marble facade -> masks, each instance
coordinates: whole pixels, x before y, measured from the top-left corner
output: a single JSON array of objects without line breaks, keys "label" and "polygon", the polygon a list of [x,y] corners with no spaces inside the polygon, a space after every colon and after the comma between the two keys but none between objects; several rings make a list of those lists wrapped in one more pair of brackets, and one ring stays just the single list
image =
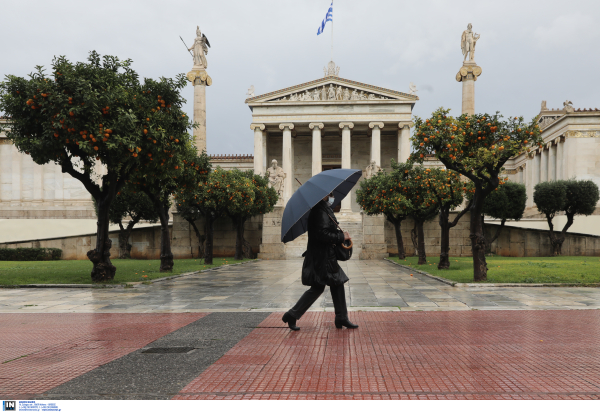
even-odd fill
[{"label": "marble facade", "polygon": [[[365,170],[372,160],[377,166],[390,170],[392,158],[404,162],[410,154],[410,131],[413,107],[418,99],[416,95],[382,88],[341,78],[334,62],[329,62],[333,70],[328,70],[323,78],[269,93],[249,97],[246,101],[252,113],[251,129],[254,137],[254,171],[263,175],[267,163],[274,159],[283,169],[285,175],[282,204],[277,207],[282,209],[300,184],[321,171],[332,168],[348,168]],[[261,247],[261,258],[295,257],[304,250],[305,237],[283,246],[276,235],[282,210],[276,210],[272,216],[264,216],[270,223],[264,226],[274,226],[263,240]],[[362,239],[359,249],[367,254],[373,243],[368,241],[371,234],[364,233],[363,227],[379,226],[383,235],[383,221],[365,223],[356,200],[357,185],[342,202],[337,218],[347,226],[360,226],[358,237]],[[383,255],[383,241],[378,247]]]}]

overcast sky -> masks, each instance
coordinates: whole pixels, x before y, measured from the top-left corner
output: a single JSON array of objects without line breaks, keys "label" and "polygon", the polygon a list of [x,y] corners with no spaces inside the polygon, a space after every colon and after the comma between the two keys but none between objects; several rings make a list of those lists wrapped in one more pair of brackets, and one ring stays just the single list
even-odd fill
[{"label": "overcast sky", "polygon": [[[133,68],[143,77],[170,77],[190,71],[193,61],[178,36],[192,46],[196,25],[206,34],[212,46],[207,57],[213,85],[207,88],[207,146],[210,154],[252,153],[251,112],[244,103],[248,87],[254,84],[257,95],[323,77],[322,69],[330,59],[331,27],[329,22],[324,34],[317,37],[316,33],[331,0],[274,0],[114,1],[2,0],[0,27],[0,76],[10,74],[25,76],[37,65],[50,66],[53,56],[64,55],[72,61],[84,61],[90,50],[134,60]],[[451,108],[454,114],[461,114],[461,84],[454,79],[462,64],[460,37],[469,22],[481,37],[477,44],[476,62],[484,71],[476,83],[476,112],[500,112],[507,115],[522,115],[529,119],[537,114],[542,100],[547,100],[549,108],[559,108],[566,99],[572,100],[576,108],[600,107],[600,1],[519,1],[334,0],[334,61],[341,67],[340,77],[407,93],[409,82],[417,84],[419,100],[414,108],[414,115],[426,116],[440,106]],[[185,90],[186,110],[191,116],[193,88],[190,84]]]}]

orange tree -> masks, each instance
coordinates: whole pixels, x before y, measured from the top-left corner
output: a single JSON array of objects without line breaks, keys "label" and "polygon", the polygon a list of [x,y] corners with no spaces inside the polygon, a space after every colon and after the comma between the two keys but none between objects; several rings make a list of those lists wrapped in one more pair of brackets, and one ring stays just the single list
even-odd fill
[{"label": "orange tree", "polygon": [[408,163],[397,163],[392,160],[392,180],[403,193],[406,198],[410,200],[412,206],[409,211],[409,217],[413,219],[415,224],[417,239],[417,253],[419,258],[418,263],[420,265],[427,263],[423,228],[424,222],[431,219],[437,215],[439,211],[439,205],[436,198],[431,190],[427,181],[429,174],[425,168]]},{"label": "orange tree", "polygon": [[237,169],[233,169],[228,172],[232,181],[248,184],[246,181],[250,182],[250,187],[254,193],[254,197],[248,196],[244,196],[239,199],[235,197],[228,203],[227,214],[232,220],[236,229],[236,242],[235,259],[240,260],[244,258],[254,258],[250,245],[244,238],[244,230],[245,222],[250,218],[257,215],[272,212],[278,199],[278,195],[275,189],[268,186],[268,179],[259,175],[255,174],[253,170],[243,171]]},{"label": "orange tree", "polygon": [[515,117],[505,121],[498,113],[494,115],[482,114],[470,115],[464,114],[457,118],[448,117],[449,110],[441,108],[434,112],[429,119],[415,118],[415,130],[412,140],[414,149],[411,159],[416,162],[422,162],[426,154],[433,154],[443,163],[446,168],[457,172],[471,180],[474,186],[473,201],[471,206],[470,235],[474,267],[474,281],[487,281],[487,266],[485,258],[485,241],[481,219],[483,203],[487,195],[498,187],[500,171],[508,159],[542,143],[541,133],[535,119],[525,124],[522,118]]},{"label": "orange tree", "polygon": [[368,216],[374,216],[383,214],[390,223],[394,226],[397,244],[398,257],[404,260],[406,256],[401,231],[401,223],[408,217],[412,210],[412,204],[406,196],[398,174],[391,175],[382,171],[367,179],[363,179],[360,183],[360,187],[356,192],[356,196],[357,202]]},{"label": "orange tree", "polygon": [[[148,159],[154,159],[150,162],[156,171],[159,166],[170,171],[179,161],[179,148],[169,148],[170,136],[182,136],[192,124],[181,109],[182,99],[178,91],[185,85],[185,77],[181,75],[174,81],[164,78],[157,82],[145,80],[146,85],[140,81],[129,60],[123,61],[111,56],[102,56],[92,51],[87,62],[72,63],[64,57],[54,58],[52,65],[52,75],[48,76],[40,65],[27,79],[8,75],[6,81],[0,84],[0,108],[11,120],[7,135],[20,151],[30,155],[37,164],[57,163],[63,171],[81,182],[97,203],[98,217],[96,248],[88,252],[88,258],[94,263],[91,276],[94,281],[113,280],[116,269],[110,261],[111,242],[108,236],[110,206],[116,195],[136,170],[140,171],[148,166]],[[104,172],[101,176],[93,176],[98,163],[102,164]],[[165,149],[174,157],[167,156],[157,159]],[[153,132],[162,127],[166,132]],[[162,123],[168,119],[166,128]]]},{"label": "orange tree", "polygon": [[425,170],[425,179],[426,185],[435,198],[439,206],[439,223],[441,230],[441,240],[440,244],[441,248],[438,269],[447,269],[450,267],[449,252],[450,247],[449,240],[450,229],[455,226],[468,210],[470,205],[466,207],[456,215],[454,219],[450,222],[450,212],[458,207],[463,203],[464,197],[463,193],[467,190],[466,184],[460,181],[460,176],[456,171],[434,168]]},{"label": "orange tree", "polygon": [[[205,264],[212,264],[213,258],[213,225],[216,219],[230,214],[241,213],[250,209],[249,205],[255,198],[252,181],[245,176],[241,177],[230,171],[226,171],[219,167],[208,174],[207,179],[193,186],[180,186],[175,196],[177,207],[186,214],[193,214],[205,217],[205,245],[204,258]],[[195,231],[198,236],[199,231]]]},{"label": "orange tree", "polygon": [[[195,187],[203,180],[210,169],[209,157],[203,151],[201,155],[197,155],[197,149],[193,146],[191,137],[186,133],[177,136],[160,127],[153,132],[158,133],[167,133],[169,137],[164,150],[160,153],[155,154],[155,157],[149,156],[145,159],[146,167],[137,170],[131,179],[149,198],[157,211],[161,227],[160,272],[167,272],[172,271],[174,263],[171,247],[171,239],[169,227],[169,211],[171,204],[171,198],[180,188]],[[177,155],[175,162],[171,161],[168,168],[164,164],[174,151]],[[149,138],[155,140],[152,134]]]}]

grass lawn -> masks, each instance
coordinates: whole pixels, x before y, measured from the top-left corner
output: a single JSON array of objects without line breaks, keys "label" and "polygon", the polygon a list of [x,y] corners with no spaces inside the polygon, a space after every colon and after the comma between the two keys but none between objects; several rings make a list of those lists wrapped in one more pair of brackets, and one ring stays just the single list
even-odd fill
[{"label": "grass lawn", "polygon": [[[47,284],[92,284],[91,277],[92,263],[88,260],[61,260],[57,261],[0,261],[0,285]],[[111,259],[117,269],[114,280],[102,284],[118,284],[129,282],[145,281],[184,273],[207,269],[226,264],[240,263],[232,258],[213,258],[213,265],[204,265],[202,259],[175,259],[172,273],[159,273],[160,260]]]},{"label": "grass lawn", "polygon": [[[506,257],[486,256],[488,268],[487,283],[577,283],[581,284],[600,283],[600,257],[580,257],[572,256],[550,257]],[[446,270],[438,270],[437,265],[439,261],[439,256],[427,257],[427,265],[417,265],[418,257],[408,257],[404,260],[400,260],[396,257],[388,258],[393,261],[441,277],[460,283],[473,283],[473,265],[471,257],[450,257],[450,268]]]}]

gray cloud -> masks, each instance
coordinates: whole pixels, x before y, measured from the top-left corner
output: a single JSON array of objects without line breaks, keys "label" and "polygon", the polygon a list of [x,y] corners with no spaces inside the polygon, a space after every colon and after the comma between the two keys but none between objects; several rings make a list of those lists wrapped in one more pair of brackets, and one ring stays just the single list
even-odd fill
[{"label": "gray cloud", "polygon": [[[2,63],[0,75],[12,74],[26,76],[38,64],[49,66],[54,55],[65,55],[72,60],[84,60],[90,50],[134,60],[134,68],[144,77],[174,76],[191,69],[192,62],[178,35],[191,44],[197,24],[209,38],[212,46],[208,55],[208,71],[214,83],[207,90],[207,117],[208,149],[210,153],[252,153],[253,135],[249,128],[251,114],[244,101],[247,88],[254,84],[257,93],[264,93],[322,77],[322,68],[330,59],[330,26],[320,37],[315,34],[331,0],[175,1],[56,1],[3,2],[3,22],[0,29]],[[572,0],[566,8],[563,1],[526,1],[383,1],[337,0],[334,6],[334,60],[341,68],[341,77],[406,92],[411,81],[419,87],[421,100],[415,105],[414,115],[426,116],[441,105],[459,113],[461,105],[461,86],[454,78],[461,65],[460,35],[470,21],[482,38],[477,45],[476,61],[484,70],[476,85],[476,110],[482,112],[501,112],[507,115],[536,116],[542,100],[548,100],[548,107],[559,107],[567,97],[578,107],[598,107],[600,90],[597,74],[600,70],[600,59],[596,52],[600,37],[600,27],[596,24],[600,3]],[[188,86],[184,92],[188,102],[186,110],[191,113],[192,87]]]}]

